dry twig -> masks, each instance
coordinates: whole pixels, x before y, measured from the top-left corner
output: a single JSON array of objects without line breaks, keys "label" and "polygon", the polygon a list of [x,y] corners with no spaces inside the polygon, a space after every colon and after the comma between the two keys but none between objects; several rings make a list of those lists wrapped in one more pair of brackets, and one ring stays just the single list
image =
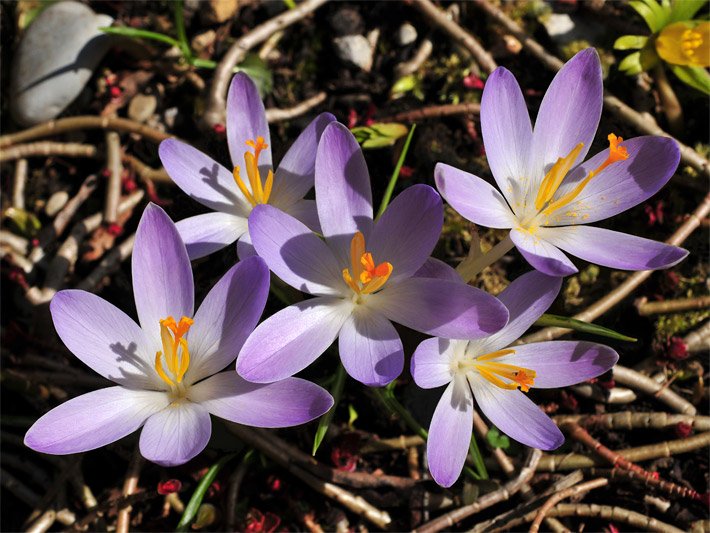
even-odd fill
[{"label": "dry twig", "polygon": [[[130,461],[124,482],[122,493],[123,498],[129,496],[136,492],[140,475],[140,471],[143,463],[143,459],[137,446]],[[118,512],[116,527],[116,533],[128,533],[130,524],[130,520],[131,506],[126,506]]]},{"label": "dry twig", "polygon": [[276,33],[301,20],[324,4],[327,0],[305,0],[296,7],[288,10],[277,16],[254,28],[235,42],[224,56],[215,70],[208,98],[207,106],[202,118],[206,125],[211,128],[218,124],[223,124],[226,105],[226,96],[229,83],[232,77],[233,68],[246,57],[247,52]]},{"label": "dry twig", "polygon": [[283,109],[275,108],[266,109],[266,117],[268,122],[272,123],[289,120],[305,114],[325,101],[327,97],[326,93],[322,91],[290,108]]},{"label": "dry twig", "polygon": [[106,144],[108,180],[104,212],[104,221],[108,224],[113,224],[117,222],[118,212],[118,205],[121,194],[121,177],[122,171],[120,138],[118,133],[110,131],[105,134]]},{"label": "dry twig", "polygon": [[530,527],[529,533],[537,533],[542,522],[549,510],[562,500],[568,498],[573,497],[608,484],[608,480],[603,478],[599,478],[574,486],[554,494],[548,499],[538,511],[533,522]]},{"label": "dry twig", "polygon": [[647,394],[655,396],[658,400],[664,403],[679,413],[691,415],[695,415],[697,411],[695,407],[689,402],[677,394],[668,387],[636,371],[621,365],[616,365],[613,370],[614,379],[618,383],[641,391]]},{"label": "dry twig", "polygon": [[710,307],[710,296],[701,296],[699,297],[674,300],[669,300],[650,302],[644,297],[636,301],[635,305],[640,315],[645,316],[656,314],[682,312]]},{"label": "dry twig", "polygon": [[21,158],[16,161],[13,183],[12,196],[12,206],[23,211],[25,207],[24,192],[28,174],[28,163],[27,159]]},{"label": "dry twig", "polygon": [[511,480],[498,490],[487,494],[479,498],[471,504],[467,505],[445,514],[423,525],[415,530],[424,533],[435,533],[444,529],[448,528],[482,510],[502,501],[506,501],[521,489],[523,485],[529,482],[535,472],[538,463],[542,455],[541,451],[536,449],[532,449],[525,464],[516,478]]},{"label": "dry twig", "polygon": [[595,427],[616,430],[649,429],[664,429],[675,426],[680,423],[688,424],[697,431],[710,431],[710,417],[679,414],[674,415],[664,412],[655,412],[649,413],[625,411],[616,413],[596,414],[561,415],[551,417],[559,427],[567,423],[574,422],[586,427]]},{"label": "dry twig", "polygon": [[93,158],[98,156],[98,151],[95,145],[75,143],[64,143],[48,141],[39,141],[37,142],[17,145],[9,147],[3,147],[0,153],[0,162],[3,162],[30,157],[39,156],[45,157],[50,156],[79,157]]},{"label": "dry twig", "polygon": [[445,32],[456,42],[467,50],[473,57],[478,64],[488,73],[492,72],[498,67],[493,58],[483,46],[473,36],[454,21],[448,17],[445,11],[441,10],[428,0],[412,0],[412,5],[423,14],[428,22]]}]

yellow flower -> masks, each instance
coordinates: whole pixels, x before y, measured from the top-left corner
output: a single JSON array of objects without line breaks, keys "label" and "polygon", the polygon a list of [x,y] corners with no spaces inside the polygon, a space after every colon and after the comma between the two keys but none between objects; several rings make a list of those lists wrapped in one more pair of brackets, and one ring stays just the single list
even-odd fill
[{"label": "yellow flower", "polygon": [[688,22],[678,22],[666,26],[660,33],[656,41],[656,51],[663,60],[671,64],[695,67],[710,67],[710,22],[702,22],[696,25]]}]

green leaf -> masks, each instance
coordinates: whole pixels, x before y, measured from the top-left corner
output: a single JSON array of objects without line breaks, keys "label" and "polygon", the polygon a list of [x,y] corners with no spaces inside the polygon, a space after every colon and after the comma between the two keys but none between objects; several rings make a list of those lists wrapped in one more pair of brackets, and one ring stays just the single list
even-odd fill
[{"label": "green leaf", "polygon": [[641,64],[641,56],[640,52],[634,52],[626,56],[620,63],[618,69],[628,75],[634,75],[638,74],[643,71]]},{"label": "green leaf", "polygon": [[620,50],[639,49],[644,47],[648,40],[648,36],[636,35],[624,35],[616,40],[614,44],[614,49]]},{"label": "green leaf", "polygon": [[180,43],[175,39],[167,35],[142,29],[123,27],[115,26],[117,27],[102,27],[98,29],[108,34],[118,35],[131,38],[138,38],[154,40],[173,46],[180,48]]},{"label": "green leaf", "polygon": [[668,23],[684,21],[692,19],[696,14],[707,2],[707,0],[674,0],[671,4],[671,14]]},{"label": "green leaf", "polygon": [[507,450],[510,446],[510,441],[508,436],[502,433],[493,425],[489,430],[486,435],[486,439],[489,445],[494,448],[499,448],[503,450]]},{"label": "green leaf", "polygon": [[245,72],[255,83],[262,98],[273,90],[273,75],[266,62],[259,57],[258,54],[250,53],[245,58],[234,70]]},{"label": "green leaf", "polygon": [[567,317],[544,313],[533,325],[544,327],[560,327],[591,334],[623,341],[636,342],[636,338],[627,336],[610,329],[594,324]]},{"label": "green leaf", "polygon": [[351,131],[361,145],[363,149],[372,149],[385,147],[393,145],[397,140],[407,134],[408,128],[402,124],[396,123],[377,123],[369,126],[355,127]]},{"label": "green leaf", "polygon": [[392,87],[390,92],[393,94],[401,94],[409,92],[414,90],[417,86],[419,82],[418,78],[414,74],[410,74],[400,78],[396,81]]},{"label": "green leaf", "polygon": [[177,526],[176,531],[181,532],[185,532],[189,531],[189,526],[195,518],[206,493],[221,469],[227,462],[236,456],[236,454],[230,454],[223,457],[217,462],[211,466],[199,483],[190,499]]},{"label": "green leaf", "polygon": [[377,220],[383,214],[389,203],[397,180],[398,180],[399,175],[406,156],[407,155],[416,126],[416,124],[413,124],[410,130],[401,152],[394,170],[384,194],[383,198],[377,213],[376,218]]},{"label": "green leaf", "polygon": [[710,74],[708,74],[707,70],[701,67],[697,67],[674,65],[670,65],[668,65],[673,72],[683,83],[704,93],[710,95]]},{"label": "green leaf", "polygon": [[352,428],[354,423],[358,418],[359,416],[356,409],[355,408],[352,404],[349,404],[348,407],[349,418],[348,419],[348,426]]},{"label": "green leaf", "polygon": [[644,20],[653,33],[655,33],[661,29],[666,23],[670,15],[670,8],[667,8],[660,5],[654,0],[633,0],[628,3]]},{"label": "green leaf", "polygon": [[13,221],[22,234],[28,237],[34,237],[41,228],[42,226],[38,218],[32,213],[23,209],[19,209],[14,207],[10,207],[4,211],[4,216]]},{"label": "green leaf", "polygon": [[314,457],[325,436],[343,392],[346,375],[344,367],[340,364],[339,364],[334,377],[334,382],[330,392],[334,400],[334,403],[330,410],[323,415],[319,420],[317,429],[314,437],[314,441],[312,449],[312,454]]}]

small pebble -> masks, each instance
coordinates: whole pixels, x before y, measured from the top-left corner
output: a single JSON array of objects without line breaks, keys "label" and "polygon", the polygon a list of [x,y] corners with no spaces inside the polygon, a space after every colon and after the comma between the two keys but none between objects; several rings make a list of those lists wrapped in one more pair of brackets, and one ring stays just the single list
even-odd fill
[{"label": "small pebble", "polygon": [[362,35],[348,35],[341,37],[336,37],[333,42],[337,56],[342,60],[348,63],[351,63],[359,67],[366,72],[370,72],[373,61],[373,52],[370,43],[366,37]]},{"label": "small pebble", "polygon": [[69,199],[69,194],[65,191],[58,191],[51,195],[44,208],[45,214],[49,217],[53,217],[65,206]]},{"label": "small pebble", "polygon": [[400,26],[397,33],[397,43],[401,46],[406,46],[416,41],[418,35],[416,28],[411,24],[406,22]]},{"label": "small pebble", "polygon": [[99,31],[99,27],[110,26],[114,19],[107,15],[98,15],[83,3],[72,1],[62,1],[51,5],[39,14],[27,29],[18,46],[11,64],[10,81],[10,110],[14,119],[21,125],[30,126],[55,118],[79,95],[108,49],[114,38]]},{"label": "small pebble", "polygon": [[137,122],[144,123],[152,116],[156,109],[157,105],[157,100],[154,95],[136,94],[130,101],[128,109],[128,114],[129,118]]}]

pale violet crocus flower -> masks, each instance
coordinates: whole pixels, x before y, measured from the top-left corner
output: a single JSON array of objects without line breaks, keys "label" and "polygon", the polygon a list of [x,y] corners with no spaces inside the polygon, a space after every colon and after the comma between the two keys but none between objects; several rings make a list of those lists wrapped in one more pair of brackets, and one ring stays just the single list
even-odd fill
[{"label": "pale violet crocus flower", "polygon": [[140,326],[120,310],[98,296],[79,290],[62,290],[51,300],[50,309],[57,333],[67,347],[84,363],[117,385],[91,392],[65,402],[40,418],[26,433],[25,444],[36,451],[52,454],[68,454],[88,451],[118,440],[142,427],[139,443],[141,454],[147,459],[166,466],[183,464],[201,452],[208,443],[211,432],[210,414],[237,423],[261,427],[286,427],[304,423],[322,415],[333,405],[332,397],[320,387],[297,377],[266,385],[252,384],[241,378],[231,369],[221,372],[231,364],[262,313],[269,290],[269,272],[262,258],[252,257],[235,265],[215,285],[195,313],[193,277],[186,249],[169,217],[159,207],[152,205],[145,210],[136,234],[132,268],[135,302]]},{"label": "pale violet crocus flower", "polygon": [[511,312],[508,325],[493,335],[475,340],[454,340],[446,338],[433,338],[423,341],[416,350],[411,361],[411,372],[417,385],[426,389],[446,386],[434,412],[429,429],[427,447],[428,464],[433,477],[442,486],[451,486],[459,477],[467,455],[472,434],[474,404],[478,407],[498,429],[523,444],[545,450],[555,449],[563,443],[564,437],[553,421],[525,395],[532,388],[557,388],[575,384],[600,375],[612,368],[618,359],[617,353],[607,346],[584,341],[555,341],[518,345],[512,345],[550,306],[558,294],[563,279],[532,271],[516,279],[498,296]]},{"label": "pale violet crocus flower", "polygon": [[309,124],[286,153],[277,168],[273,170],[270,134],[263,103],[254,82],[245,73],[237,73],[233,78],[228,92],[226,133],[233,169],[228,169],[198,150],[176,139],[167,139],[160,144],[159,153],[163,165],[173,181],[189,196],[215,212],[198,215],[177,222],[177,226],[192,260],[208,255],[238,240],[237,249],[240,258],[254,255],[248,232],[247,219],[254,206],[262,204],[273,205],[297,218],[313,229],[318,230],[315,202],[303,198],[313,186],[316,148],[321,134],[326,125],[336,119],[329,113],[322,113]]},{"label": "pale violet crocus flower", "polygon": [[672,176],[679,162],[679,148],[673,138],[646,136],[624,140],[612,133],[608,135],[609,148],[584,161],[595,135],[601,115],[603,92],[600,62],[595,50],[587,49],[577,54],[558,72],[544,97],[533,129],[521,90],[513,75],[504,68],[498,68],[487,80],[481,103],[481,126],[488,162],[500,192],[480,178],[444,164],[437,164],[435,178],[440,193],[463,217],[479,225],[494,228],[512,228],[502,246],[510,249],[514,245],[534,268],[549,275],[562,276],[578,272],[563,251],[593,263],[623,270],[661,269],[674,265],[688,255],[684,249],[606,229],[584,225],[611,217],[644,201],[657,192]]},{"label": "pale violet crocus flower", "polygon": [[410,186],[397,196],[378,220],[374,222],[370,179],[362,151],[350,131],[341,124],[333,123],[325,129],[318,148],[315,175],[316,199],[323,240],[293,217],[271,206],[257,206],[250,217],[249,226],[255,248],[273,272],[288,284],[315,297],[288,307],[263,321],[246,342],[237,360],[237,372],[249,381],[270,382],[290,376],[308,366],[337,339],[341,361],[349,375],[366,385],[383,386],[401,374],[404,358],[402,343],[392,321],[425,333],[461,338],[475,338],[493,333],[506,324],[508,315],[504,306],[493,296],[455,281],[433,278],[442,264],[427,265],[427,260],[438,240],[443,222],[443,202],[435,190],[425,185]]}]

